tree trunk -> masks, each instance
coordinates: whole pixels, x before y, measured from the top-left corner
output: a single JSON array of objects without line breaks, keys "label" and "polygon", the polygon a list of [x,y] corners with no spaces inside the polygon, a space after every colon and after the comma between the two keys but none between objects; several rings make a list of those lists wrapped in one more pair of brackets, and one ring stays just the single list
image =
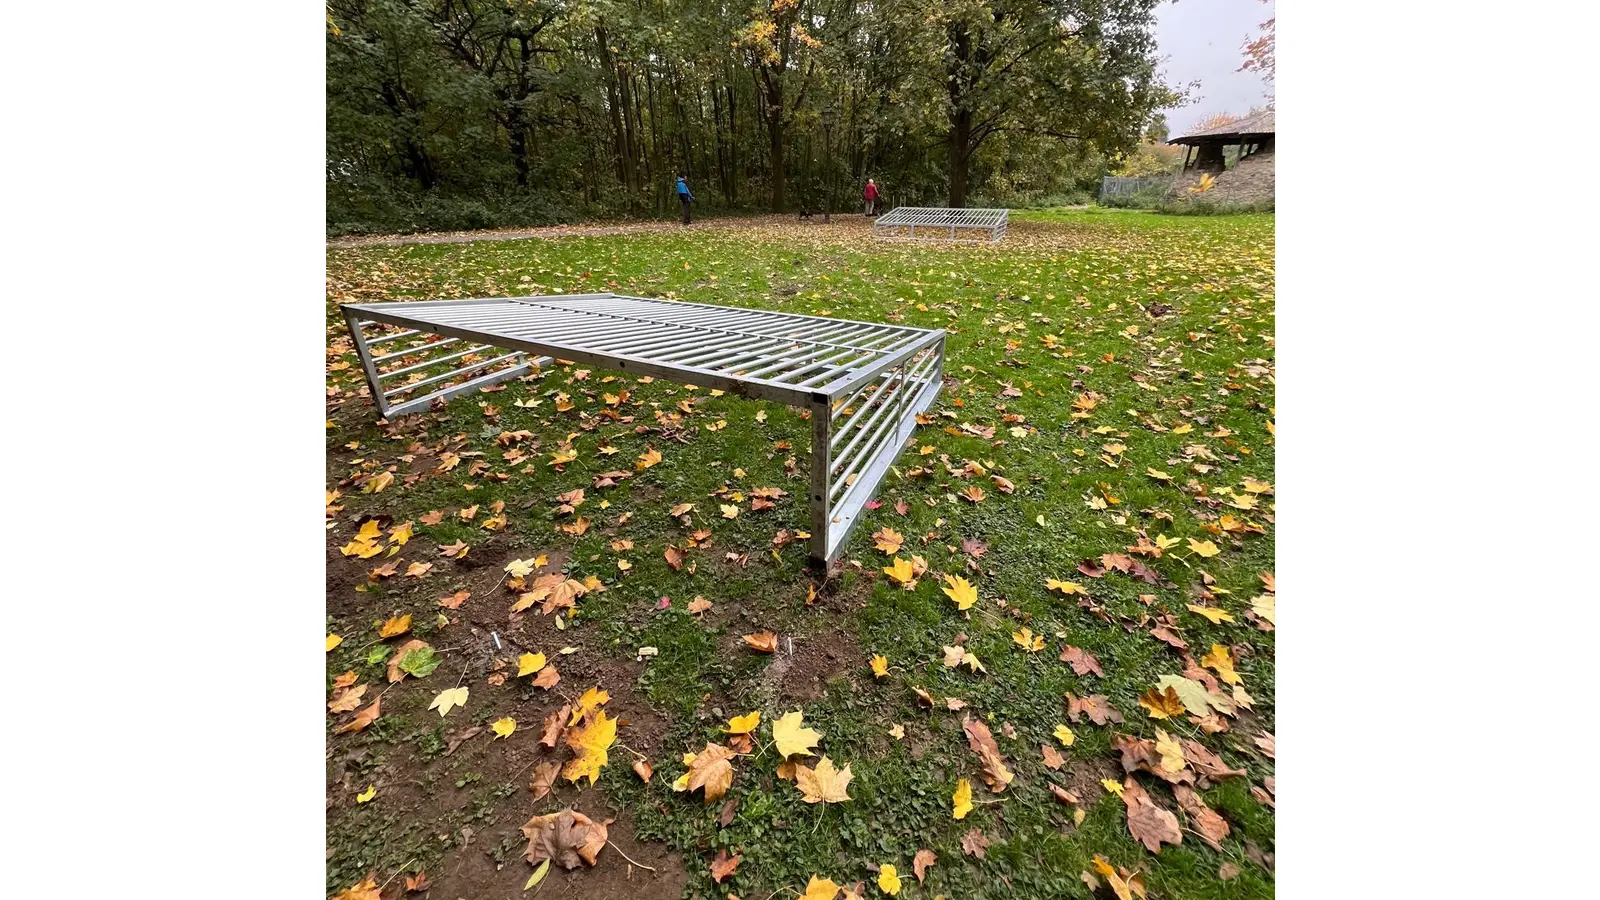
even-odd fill
[{"label": "tree trunk", "polygon": [[785,172],[783,127],[781,107],[769,122],[770,146],[770,161],[772,174],[771,210],[775,213],[781,213],[785,206]]},{"label": "tree trunk", "polygon": [[949,185],[948,206],[952,208],[964,208],[967,200],[969,154],[967,149],[971,134],[972,116],[970,110],[958,109],[950,115],[951,126],[948,145],[948,167]]}]

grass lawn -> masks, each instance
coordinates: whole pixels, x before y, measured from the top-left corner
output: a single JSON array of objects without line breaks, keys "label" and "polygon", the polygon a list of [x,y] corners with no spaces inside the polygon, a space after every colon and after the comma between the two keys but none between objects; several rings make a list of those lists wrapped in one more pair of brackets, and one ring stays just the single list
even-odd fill
[{"label": "grass lawn", "polygon": [[[434,898],[799,896],[813,874],[878,897],[880,865],[896,866],[905,898],[1087,898],[1096,856],[1141,877],[1150,898],[1262,897],[1272,895],[1274,672],[1273,595],[1274,217],[1161,217],[1132,211],[1019,211],[1000,247],[875,242],[858,215],[834,224],[724,223],[646,234],[328,251],[327,560],[328,697],[351,709],[328,713],[327,888],[334,895],[372,875],[392,895],[421,870]],[[380,426],[336,306],[340,302],[609,291],[947,329],[946,387],[825,583],[805,568],[806,505],[808,425],[794,409],[567,365]],[[539,744],[547,718],[595,686],[610,693],[602,711],[622,721],[597,780],[530,790],[538,771],[575,753]],[[569,806],[611,826],[596,866],[552,871],[530,892],[524,822]],[[771,724],[796,709],[823,737],[802,765],[850,766],[847,802],[811,804],[780,770]],[[762,713],[723,798],[672,789],[690,754],[733,744],[730,717]],[[1013,780],[995,793],[964,725],[986,725]],[[390,684],[386,667],[410,639],[430,645],[437,669]],[[893,557],[873,545],[885,528],[903,537],[898,556],[927,566],[909,589],[884,574]],[[535,580],[559,571],[588,591],[546,615]],[[1182,840],[1152,853],[1129,833],[1130,806],[1155,831],[1179,824]],[[1188,677],[1162,703],[1181,701],[1159,720],[1139,702],[1165,676]],[[548,688],[516,673],[522,653],[544,653],[560,679]],[[943,591],[946,574],[970,580],[979,599],[964,612]],[[780,636],[777,654],[754,652],[741,638],[765,630]],[[380,715],[359,731],[336,732],[381,694]],[[951,799],[962,779],[971,783],[973,810],[954,819]],[[429,704],[460,684],[468,700],[443,716]],[[774,509],[753,509],[752,490],[783,489]],[[711,872],[720,851],[740,864],[718,885]],[[347,553],[368,521],[375,556]],[[380,626],[408,613],[409,632],[383,640]],[[913,861],[925,849],[937,857],[919,884]],[[508,562],[544,561],[517,583]],[[563,514],[558,496],[577,489],[584,503]],[[633,472],[616,486],[596,487],[597,474]],[[517,729],[501,739],[490,725],[507,717]],[[640,470],[635,461],[653,447],[661,462]],[[633,769],[640,758],[654,769],[648,784]]]}]

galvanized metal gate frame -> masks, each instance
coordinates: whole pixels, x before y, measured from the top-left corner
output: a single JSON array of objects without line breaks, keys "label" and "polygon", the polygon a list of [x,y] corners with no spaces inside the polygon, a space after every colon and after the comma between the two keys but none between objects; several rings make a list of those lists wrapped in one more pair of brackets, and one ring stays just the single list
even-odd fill
[{"label": "galvanized metal gate frame", "polygon": [[931,406],[942,385],[945,331],[602,293],[345,305],[341,306],[377,409],[386,419],[428,409],[434,402],[520,376],[558,359],[723,390],[741,397],[768,399],[810,411],[812,438],[810,490],[810,560],[817,565],[832,563],[916,426],[916,416]]},{"label": "galvanized metal gate frame", "polygon": [[1007,229],[1009,209],[971,209],[899,207],[873,221],[874,236],[896,233],[894,229],[909,228],[909,238],[915,239],[917,227],[923,227],[926,235],[929,229],[949,229],[949,240],[977,241],[982,239],[957,239],[957,229],[975,229],[988,231],[990,243],[996,243],[1002,239]]}]

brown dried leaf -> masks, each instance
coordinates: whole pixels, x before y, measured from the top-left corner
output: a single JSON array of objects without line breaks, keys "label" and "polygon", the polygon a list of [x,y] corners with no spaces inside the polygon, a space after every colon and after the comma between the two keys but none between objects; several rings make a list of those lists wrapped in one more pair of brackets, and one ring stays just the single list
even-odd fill
[{"label": "brown dried leaf", "polygon": [[938,861],[935,853],[928,849],[921,849],[914,855],[913,866],[913,871],[919,883],[924,881],[926,871]]},{"label": "brown dried leaf", "polygon": [[714,882],[719,884],[734,873],[742,859],[742,855],[729,856],[726,849],[719,849],[717,856],[712,862],[710,869]]},{"label": "brown dried leaf", "polygon": [[1191,820],[1191,827],[1208,844],[1215,849],[1221,850],[1221,842],[1230,833],[1230,827],[1222,816],[1207,806],[1197,792],[1185,785],[1176,785],[1173,789],[1174,795],[1180,807]]},{"label": "brown dried leaf", "polygon": [[537,802],[550,793],[560,772],[561,764],[553,759],[536,765],[530,786],[533,801]]},{"label": "brown dried leaf", "polygon": [[695,757],[689,768],[688,791],[704,788],[705,802],[709,804],[725,795],[731,783],[734,772],[730,761],[734,755],[732,750],[720,744],[707,743],[706,748]]},{"label": "brown dried leaf", "polygon": [[572,713],[572,705],[564,705],[560,709],[553,711],[547,715],[544,721],[543,730],[539,743],[547,747],[553,748],[557,747]]},{"label": "brown dried leaf", "polygon": [[1092,673],[1100,677],[1104,677],[1104,673],[1095,656],[1089,652],[1067,644],[1059,657],[1060,661],[1068,662],[1076,675],[1083,676]]},{"label": "brown dried leaf", "polygon": [[962,837],[961,844],[964,853],[979,859],[985,858],[986,850],[991,843],[981,829],[973,828]]},{"label": "brown dried leaf", "polygon": [[1127,822],[1129,833],[1152,853],[1159,853],[1161,844],[1166,843],[1177,845],[1182,843],[1182,833],[1175,815],[1155,804],[1149,795],[1133,776],[1129,775],[1125,778],[1122,798],[1127,808]]},{"label": "brown dried leaf", "polygon": [[1111,706],[1107,697],[1103,695],[1094,695],[1078,698],[1067,692],[1069,719],[1075,724],[1080,723],[1080,717],[1086,715],[1095,725],[1105,725],[1111,722],[1119,724],[1124,722],[1122,715],[1115,708]]},{"label": "brown dried leaf", "polygon": [[964,717],[963,728],[968,738],[970,748],[978,755],[983,767],[982,776],[992,793],[1001,793],[1014,779],[1013,773],[1008,769],[989,728],[980,720]]},{"label": "brown dried leaf", "polygon": [[606,826],[568,808],[550,815],[532,817],[521,829],[529,841],[525,856],[528,862],[536,864],[548,859],[569,870],[576,868],[581,861],[591,866],[596,864],[598,854],[603,848],[608,837]]}]

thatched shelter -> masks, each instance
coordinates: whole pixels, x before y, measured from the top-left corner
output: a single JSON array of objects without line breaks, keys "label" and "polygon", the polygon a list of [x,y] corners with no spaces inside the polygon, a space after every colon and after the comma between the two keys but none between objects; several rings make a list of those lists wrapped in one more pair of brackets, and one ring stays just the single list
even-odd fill
[{"label": "thatched shelter", "polygon": [[1274,151],[1275,126],[1273,109],[1268,109],[1226,124],[1171,139],[1167,143],[1186,145],[1183,171],[1206,171],[1220,173],[1225,169],[1225,147],[1238,145],[1239,149],[1238,158],[1241,162],[1254,154]]}]

